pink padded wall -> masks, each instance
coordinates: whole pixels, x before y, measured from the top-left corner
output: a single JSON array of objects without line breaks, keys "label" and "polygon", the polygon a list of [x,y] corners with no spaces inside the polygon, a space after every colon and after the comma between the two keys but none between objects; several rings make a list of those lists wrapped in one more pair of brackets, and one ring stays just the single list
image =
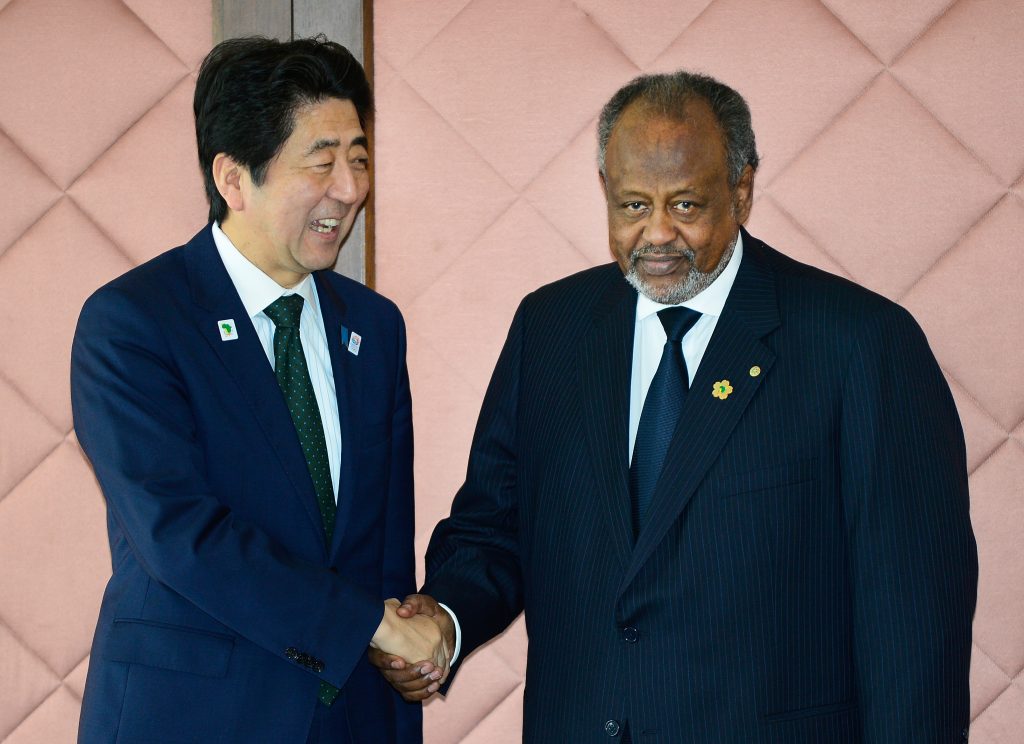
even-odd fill
[{"label": "pink padded wall", "polygon": [[[378,0],[374,3],[377,122],[377,273],[379,289],[399,302],[409,323],[411,371],[417,430],[418,547],[421,551],[463,477],[468,446],[484,387],[520,296],[545,282],[608,259],[604,210],[594,163],[594,122],[600,106],[617,87],[639,72],[691,67],[717,75],[747,95],[764,160],[750,230],[796,257],[852,278],[907,305],[924,326],[956,396],[968,439],[973,519],[979,542],[981,580],[974,649],[972,741],[982,744],[1024,743],[1024,453],[1024,317],[1020,289],[1024,268],[1024,43],[1024,8],[1018,0],[651,0],[625,3],[614,0]],[[447,699],[427,704],[428,742],[518,743],[526,637],[520,624],[469,660]],[[913,394],[913,380],[893,380],[901,394]],[[595,658],[554,663],[601,663]]]},{"label": "pink padded wall", "polygon": [[104,282],[192,235],[205,221],[206,208],[196,159],[191,110],[195,70],[212,43],[210,0],[0,0],[0,349],[0,611],[0,740],[5,744],[69,744],[74,742],[93,626],[110,565],[102,497],[72,432],[67,368],[74,325],[85,297]]}]

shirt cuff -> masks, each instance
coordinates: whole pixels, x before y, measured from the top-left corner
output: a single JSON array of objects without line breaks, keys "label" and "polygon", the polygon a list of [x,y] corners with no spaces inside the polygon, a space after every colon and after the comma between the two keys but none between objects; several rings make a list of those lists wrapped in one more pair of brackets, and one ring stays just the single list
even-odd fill
[{"label": "shirt cuff", "polygon": [[439,606],[445,610],[451,618],[455,627],[455,646],[453,655],[449,663],[449,666],[453,666],[459,657],[461,650],[461,627],[455,613],[445,604],[438,602]]}]

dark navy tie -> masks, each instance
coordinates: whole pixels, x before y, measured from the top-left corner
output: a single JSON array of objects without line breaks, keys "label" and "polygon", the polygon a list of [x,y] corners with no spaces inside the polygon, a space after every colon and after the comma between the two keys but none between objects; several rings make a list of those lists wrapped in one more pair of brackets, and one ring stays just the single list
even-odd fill
[{"label": "dark navy tie", "polygon": [[644,524],[645,517],[661,473],[668,448],[678,422],[689,386],[688,372],[681,348],[681,340],[702,315],[698,312],[681,306],[663,309],[657,314],[665,329],[667,337],[660,362],[645,399],[638,428],[630,470],[630,486],[634,536],[639,534]]}]

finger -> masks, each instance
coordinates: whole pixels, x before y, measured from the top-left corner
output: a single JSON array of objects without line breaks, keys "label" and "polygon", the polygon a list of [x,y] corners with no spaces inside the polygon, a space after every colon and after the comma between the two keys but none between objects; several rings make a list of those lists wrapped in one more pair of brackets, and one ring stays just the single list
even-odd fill
[{"label": "finger", "polygon": [[406,668],[406,662],[402,657],[386,653],[376,648],[370,647],[367,654],[369,660],[372,665],[381,670],[388,669],[400,670]]}]

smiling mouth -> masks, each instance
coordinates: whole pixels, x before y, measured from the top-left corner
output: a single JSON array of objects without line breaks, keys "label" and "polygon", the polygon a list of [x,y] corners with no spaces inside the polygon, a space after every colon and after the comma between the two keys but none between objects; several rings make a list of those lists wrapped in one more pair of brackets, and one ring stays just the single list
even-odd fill
[{"label": "smiling mouth", "polygon": [[339,226],[342,220],[333,218],[328,218],[311,221],[310,225],[310,229],[316,232],[324,234],[329,234],[335,231]]},{"label": "smiling mouth", "polygon": [[681,262],[686,261],[692,264],[694,257],[690,251],[686,250],[675,252],[660,252],[639,250],[633,255],[634,265],[641,264],[645,274],[652,276],[662,276],[672,274],[679,266]]}]

